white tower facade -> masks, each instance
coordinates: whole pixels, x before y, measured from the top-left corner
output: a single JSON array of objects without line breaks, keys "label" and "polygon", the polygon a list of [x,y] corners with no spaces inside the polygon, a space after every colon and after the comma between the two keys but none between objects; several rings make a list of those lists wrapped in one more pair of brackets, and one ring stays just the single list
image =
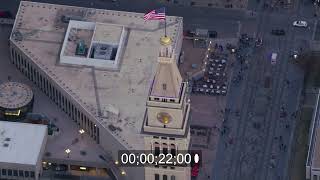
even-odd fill
[{"label": "white tower facade", "polygon": [[[145,122],[143,128],[145,146],[145,150],[150,150],[157,156],[160,152],[165,154],[170,153],[175,156],[180,152],[188,151],[190,138],[189,123],[190,117],[189,119],[190,107],[189,98],[187,94],[187,90],[188,86],[187,82],[183,82],[178,68],[176,62],[171,44],[171,39],[168,37],[161,37],[161,48],[159,53],[157,69],[150,91],[147,103],[147,109]],[[191,180],[190,167],[186,167],[170,165],[156,165],[152,166],[145,167],[145,180]]]}]

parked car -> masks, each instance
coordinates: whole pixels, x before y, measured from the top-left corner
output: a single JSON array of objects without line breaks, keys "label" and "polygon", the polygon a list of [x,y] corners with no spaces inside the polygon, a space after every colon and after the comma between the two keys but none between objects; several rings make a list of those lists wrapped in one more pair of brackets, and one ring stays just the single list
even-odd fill
[{"label": "parked car", "polygon": [[281,36],[285,35],[285,31],[282,29],[273,29],[271,32],[271,34]]},{"label": "parked car", "polygon": [[293,24],[293,26],[298,27],[307,27],[308,25],[306,21],[294,21]]},{"label": "parked car", "polygon": [[0,18],[12,18],[12,15],[10,11],[0,10]]}]

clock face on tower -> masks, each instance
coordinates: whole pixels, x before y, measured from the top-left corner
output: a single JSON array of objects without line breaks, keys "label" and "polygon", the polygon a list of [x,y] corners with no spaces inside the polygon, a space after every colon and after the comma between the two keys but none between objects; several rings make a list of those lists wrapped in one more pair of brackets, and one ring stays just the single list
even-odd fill
[{"label": "clock face on tower", "polygon": [[164,124],[167,124],[171,122],[172,120],[172,118],[169,113],[165,112],[161,112],[157,114],[157,117],[158,121],[159,121]]}]

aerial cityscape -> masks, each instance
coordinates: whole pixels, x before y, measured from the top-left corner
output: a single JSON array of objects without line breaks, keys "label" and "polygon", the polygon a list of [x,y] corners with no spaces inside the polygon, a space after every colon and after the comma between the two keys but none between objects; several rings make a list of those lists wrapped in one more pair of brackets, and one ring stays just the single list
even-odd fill
[{"label": "aerial cityscape", "polygon": [[11,0],[1,0],[0,7],[0,173],[0,180],[242,180],[320,180],[320,21],[320,0],[314,0],[76,0],[31,0],[27,1]]}]

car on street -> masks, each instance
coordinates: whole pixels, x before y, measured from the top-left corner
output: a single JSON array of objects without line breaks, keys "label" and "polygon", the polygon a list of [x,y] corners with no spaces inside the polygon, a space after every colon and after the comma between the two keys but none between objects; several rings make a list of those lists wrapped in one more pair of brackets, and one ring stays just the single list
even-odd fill
[{"label": "car on street", "polygon": [[285,31],[282,29],[273,29],[271,32],[271,34],[281,36],[285,35]]},{"label": "car on street", "polygon": [[209,38],[217,38],[217,31],[208,31]]},{"label": "car on street", "polygon": [[293,24],[293,26],[298,27],[307,27],[308,25],[306,21],[294,21]]},{"label": "car on street", "polygon": [[295,59],[297,59],[299,56],[299,52],[295,50],[293,51],[292,52],[291,56]]},{"label": "car on street", "polygon": [[277,53],[272,53],[271,56],[271,64],[274,65],[276,64],[277,60]]}]

